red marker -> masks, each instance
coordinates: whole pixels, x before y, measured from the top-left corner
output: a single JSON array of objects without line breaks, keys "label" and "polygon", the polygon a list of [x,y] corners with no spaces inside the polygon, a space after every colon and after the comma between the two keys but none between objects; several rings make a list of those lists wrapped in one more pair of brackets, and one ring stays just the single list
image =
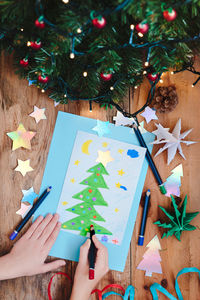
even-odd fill
[{"label": "red marker", "polygon": [[90,227],[90,236],[91,244],[89,250],[88,256],[89,264],[89,279],[92,280],[94,279],[95,271],[94,269],[95,267],[96,254],[97,250],[94,243],[92,239],[92,236],[96,234],[95,233],[94,227],[92,224]]}]

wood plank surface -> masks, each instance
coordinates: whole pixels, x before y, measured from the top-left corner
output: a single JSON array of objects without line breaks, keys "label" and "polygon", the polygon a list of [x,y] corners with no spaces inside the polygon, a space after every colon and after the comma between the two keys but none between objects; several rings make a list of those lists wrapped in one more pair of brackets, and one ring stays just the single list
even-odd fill
[{"label": "wood plank surface", "polygon": [[[16,210],[20,209],[20,201],[22,197],[21,189],[27,189],[33,186],[36,192],[39,192],[51,140],[58,110],[98,119],[112,121],[112,116],[116,114],[116,110],[108,110],[100,109],[98,105],[93,105],[93,111],[89,113],[88,103],[79,102],[66,105],[58,105],[55,109],[53,101],[40,91],[37,87],[29,86],[26,80],[21,80],[14,74],[11,56],[6,58],[2,55],[0,59],[0,176],[1,180],[0,199],[0,256],[6,253],[12,248],[12,242],[7,238],[13,229],[20,220],[20,216],[16,215]],[[151,277],[145,277],[143,271],[135,270],[145,251],[145,247],[138,247],[137,242],[142,210],[140,206],[124,273],[110,271],[99,285],[99,289],[110,283],[117,283],[126,286],[132,283],[136,288],[136,300],[153,299],[148,287],[155,282],[161,283],[161,279],[167,279],[168,291],[175,296],[174,285],[175,276],[181,268],[195,266],[200,268],[200,260],[199,251],[200,241],[199,226],[196,231],[183,233],[182,241],[178,242],[175,238],[170,238],[161,240],[162,249],[161,253],[163,274],[155,274]],[[175,84],[179,98],[179,103],[176,109],[168,114],[158,114],[160,123],[164,126],[172,129],[179,117],[182,119],[182,130],[194,128],[187,139],[199,141],[200,124],[199,120],[200,116],[200,83],[194,88],[190,87],[197,77],[187,71],[176,75],[167,74],[163,75],[163,85]],[[171,164],[167,166],[167,156],[165,152],[154,159],[164,180],[170,175],[170,171],[182,162],[184,175],[182,179],[181,196],[188,194],[189,199],[187,208],[189,212],[200,210],[199,198],[200,190],[200,155],[200,143],[189,146],[183,145],[183,150],[187,160],[184,160],[177,154]],[[46,274],[4,281],[0,282],[0,300],[48,300],[47,291],[48,283],[54,271]],[[156,233],[160,238],[162,232],[152,223],[160,217],[159,204],[169,208],[170,203],[167,197],[161,195],[150,169],[148,170],[144,189],[150,188],[152,192],[151,206],[148,217],[145,238],[145,245]],[[38,132],[32,141],[32,150],[18,149],[13,152],[11,151],[12,143],[5,132],[15,131],[21,121],[26,129]],[[149,83],[145,80],[141,87],[136,90],[130,90],[124,100],[124,108],[133,112],[144,104],[149,88]],[[199,300],[200,290],[197,275],[183,275],[179,282],[184,300]],[[71,285],[64,277],[58,276],[54,281],[52,288],[53,300],[68,299],[71,291]],[[13,169],[17,166],[17,159],[30,159],[34,170],[24,177]],[[28,116],[33,110],[34,105],[46,109],[47,121],[41,121],[37,124]],[[76,265],[67,260],[66,266],[60,269],[73,277]],[[150,131],[156,128],[152,120],[147,126],[145,122],[145,127]],[[192,224],[199,225],[200,215],[193,220]],[[111,300],[120,299],[115,296],[110,296]],[[160,294],[160,300],[168,299]],[[153,149],[154,154],[158,150],[158,146]],[[200,69],[199,61],[196,68]],[[91,299],[98,299],[93,295]],[[140,122],[143,117],[139,117]]]}]

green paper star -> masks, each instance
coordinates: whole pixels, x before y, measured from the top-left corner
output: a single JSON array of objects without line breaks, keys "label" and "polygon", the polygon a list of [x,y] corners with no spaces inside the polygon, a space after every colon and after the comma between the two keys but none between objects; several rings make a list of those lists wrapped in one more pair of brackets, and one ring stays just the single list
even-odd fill
[{"label": "green paper star", "polygon": [[196,229],[196,227],[192,225],[188,224],[193,220],[191,219],[195,218],[199,213],[200,212],[186,213],[187,197],[187,195],[186,195],[181,207],[179,209],[178,207],[175,200],[171,194],[171,198],[174,209],[174,213],[170,213],[165,210],[162,206],[159,206],[160,208],[170,220],[170,222],[168,223],[161,223],[159,220],[153,223],[161,227],[169,230],[163,234],[162,238],[166,237],[166,238],[173,235],[180,241],[181,233],[184,231],[191,231]]}]

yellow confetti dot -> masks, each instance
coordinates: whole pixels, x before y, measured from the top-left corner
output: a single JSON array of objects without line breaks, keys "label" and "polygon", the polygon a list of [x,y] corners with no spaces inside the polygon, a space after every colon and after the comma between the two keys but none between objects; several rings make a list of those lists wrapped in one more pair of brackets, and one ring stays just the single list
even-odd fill
[{"label": "yellow confetti dot", "polygon": [[74,162],[75,163],[73,164],[78,166],[80,162],[81,161],[77,160]]},{"label": "yellow confetti dot", "polygon": [[120,183],[116,183],[116,187],[119,188],[120,188],[121,184]]},{"label": "yellow confetti dot", "polygon": [[118,149],[118,152],[121,154],[123,154],[124,150],[122,149]]},{"label": "yellow confetti dot", "polygon": [[106,148],[108,145],[108,143],[107,142],[103,142],[102,144],[103,145],[101,146]]},{"label": "yellow confetti dot", "polygon": [[87,229],[86,227],[85,231],[89,231],[88,227]]},{"label": "yellow confetti dot", "polygon": [[115,208],[115,212],[119,212],[119,209],[117,208]]},{"label": "yellow confetti dot", "polygon": [[73,178],[70,180],[73,184],[75,181],[75,179]]},{"label": "yellow confetti dot", "polygon": [[65,201],[64,202],[63,200],[62,205],[67,205],[69,203]]},{"label": "yellow confetti dot", "polygon": [[126,173],[122,170],[124,169],[122,169],[118,171],[118,175],[122,176],[122,175]]},{"label": "yellow confetti dot", "polygon": [[68,226],[64,225],[63,224],[63,228],[66,228]]}]

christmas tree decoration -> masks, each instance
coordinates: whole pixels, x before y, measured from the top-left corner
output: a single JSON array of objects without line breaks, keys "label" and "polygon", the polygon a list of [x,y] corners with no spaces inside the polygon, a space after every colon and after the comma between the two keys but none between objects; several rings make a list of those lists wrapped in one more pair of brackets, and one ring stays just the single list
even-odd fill
[{"label": "christmas tree decoration", "polygon": [[35,25],[35,26],[41,29],[45,28],[45,24],[43,20],[44,18],[45,17],[41,16],[37,19],[36,18]]},{"label": "christmas tree decoration", "polygon": [[149,73],[148,72],[147,77],[149,80],[154,82],[155,81],[158,79],[158,74],[156,73]]},{"label": "christmas tree decoration", "polygon": [[[30,43],[30,47],[35,50],[39,50],[40,49],[42,45],[41,41],[31,41]],[[28,46],[28,43],[27,44]]]},{"label": "christmas tree decoration", "polygon": [[168,150],[168,166],[170,163],[174,158],[177,151],[178,150],[180,155],[185,159],[186,159],[184,155],[182,150],[181,143],[188,145],[196,143],[197,142],[191,141],[184,141],[184,138],[193,130],[191,129],[186,131],[182,133],[181,132],[181,119],[179,119],[176,124],[172,132],[173,133],[168,132],[168,128],[164,128],[161,124],[155,124],[157,128],[157,130],[153,132],[157,137],[157,139],[151,144],[160,144],[164,143],[165,144],[155,155],[155,157],[159,155],[161,153],[166,150]]},{"label": "christmas tree decoration", "polygon": [[156,273],[162,274],[162,270],[161,265],[160,263],[161,259],[159,252],[160,249],[161,251],[161,246],[157,235],[155,235],[153,239],[147,244],[146,248],[149,248],[145,253],[143,256],[143,260],[141,261],[137,267],[138,270],[142,270],[146,271],[145,274],[145,276],[147,276],[151,277],[153,272]]},{"label": "christmas tree decoration", "polygon": [[22,200],[20,201],[23,202],[27,202],[32,206],[34,201],[38,196],[34,191],[33,187],[29,188],[31,189],[26,190],[22,190],[23,196]]},{"label": "christmas tree decoration", "polygon": [[147,106],[144,111],[145,112],[141,113],[141,117],[142,115],[145,119],[148,124],[151,120],[157,120],[158,118],[156,115],[156,111],[151,108]]},{"label": "christmas tree decoration", "polygon": [[154,97],[152,102],[152,106],[159,112],[162,113],[166,113],[170,112],[174,110],[178,103],[178,96],[176,91],[176,87],[173,85],[169,85],[171,86],[161,86],[156,89]]},{"label": "christmas tree decoration", "polygon": [[147,33],[149,29],[149,25],[147,23],[141,22],[142,23],[138,23],[135,27],[138,33],[139,32],[143,34]]},{"label": "christmas tree decoration", "polygon": [[38,76],[38,81],[42,83],[47,83],[49,81],[49,77],[43,74]]},{"label": "christmas tree decoration", "polygon": [[28,115],[31,117],[35,118],[36,123],[37,123],[41,120],[45,120],[46,118],[45,112],[45,108],[41,109],[40,109],[36,106],[34,106],[34,111],[30,114]]},{"label": "christmas tree decoration", "polygon": [[24,67],[28,66],[29,63],[28,58],[24,58],[20,60],[20,64],[23,68]]},{"label": "christmas tree decoration", "polygon": [[20,172],[23,176],[27,175],[25,174],[31,171],[33,171],[33,169],[30,165],[30,159],[26,160],[27,161],[23,161],[19,159],[18,160],[18,165],[15,169],[15,171],[16,171]]},{"label": "christmas tree decoration", "polygon": [[21,147],[28,149],[31,149],[31,142],[30,144],[31,139],[35,136],[36,132],[28,131],[27,132],[22,123],[20,123],[16,131],[10,132],[6,134],[13,140],[13,145],[12,149],[13,151]]},{"label": "christmas tree decoration", "polygon": [[175,10],[176,9],[171,8],[170,9],[163,11],[163,17],[169,22],[175,20],[177,16],[177,14]]},{"label": "christmas tree decoration", "polygon": [[27,205],[23,203],[21,203],[21,205],[20,209],[16,211],[16,214],[20,215],[23,219],[32,207],[31,205]]},{"label": "christmas tree decoration", "polygon": [[106,81],[110,81],[112,78],[112,73],[100,73],[100,76],[102,80]]},{"label": "christmas tree decoration", "polygon": [[97,120],[97,126],[96,126],[93,128],[91,129],[97,132],[100,137],[104,136],[106,134],[110,133],[109,125],[109,121],[105,122],[103,122],[99,120]]},{"label": "christmas tree decoration", "polygon": [[159,220],[153,223],[155,224],[162,228],[169,230],[163,234],[162,238],[166,237],[166,238],[174,235],[180,242],[180,238],[183,231],[192,231],[196,229],[196,227],[192,225],[189,224],[199,213],[200,212],[186,213],[187,199],[187,194],[180,208],[178,208],[178,207],[175,200],[173,196],[171,195],[172,204],[174,209],[174,212],[168,212],[166,209],[159,205],[159,207],[164,213],[168,218],[171,221],[168,223],[163,223]]},{"label": "christmas tree decoration", "polygon": [[94,18],[92,21],[92,23],[96,28],[101,29],[105,27],[106,25],[106,19],[104,17],[100,16],[98,18]]},{"label": "christmas tree decoration", "polygon": [[[80,235],[86,236],[90,229],[90,225],[93,224],[96,234],[113,235],[110,231],[100,225],[99,226],[99,222],[105,222],[104,217],[103,219],[93,206],[108,206],[107,202],[104,199],[98,188],[104,188],[109,189],[105,182],[103,175],[109,175],[102,163],[100,163],[90,168],[90,169],[86,171],[93,174],[89,176],[79,184],[88,185],[88,187],[73,196],[73,198],[84,202],[81,204],[77,204],[70,208],[65,210],[75,214],[80,215],[79,216],[67,221],[62,224],[62,228],[71,230],[80,231]],[[94,221],[98,221],[98,225],[96,222]]]},{"label": "christmas tree decoration", "polygon": [[167,179],[165,183],[165,186],[167,193],[164,195],[170,197],[170,195],[173,195],[179,197],[180,195],[181,177],[183,177],[183,171],[182,164],[179,165],[171,171],[172,175],[170,175]]},{"label": "christmas tree decoration", "polygon": [[132,118],[124,117],[124,116],[121,112],[117,111],[117,115],[113,117],[113,121],[115,121],[115,126],[121,126],[121,125],[123,126],[130,125],[130,126],[136,121]]}]

